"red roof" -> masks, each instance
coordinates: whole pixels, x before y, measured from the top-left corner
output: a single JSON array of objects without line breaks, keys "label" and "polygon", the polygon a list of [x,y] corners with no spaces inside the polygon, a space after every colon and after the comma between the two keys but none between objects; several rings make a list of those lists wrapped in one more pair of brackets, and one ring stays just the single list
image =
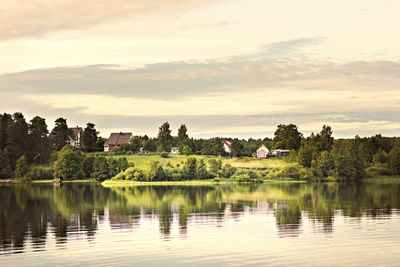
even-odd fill
[{"label": "red roof", "polygon": [[221,140],[223,144],[224,144],[230,148],[231,148],[231,142],[227,140]]},{"label": "red roof", "polygon": [[130,140],[132,136],[132,134],[131,132],[127,132],[123,133],[122,132],[118,133],[111,133],[111,134],[108,140],[107,140],[105,144],[110,145],[117,145],[117,146],[122,144],[123,143],[128,143]]}]

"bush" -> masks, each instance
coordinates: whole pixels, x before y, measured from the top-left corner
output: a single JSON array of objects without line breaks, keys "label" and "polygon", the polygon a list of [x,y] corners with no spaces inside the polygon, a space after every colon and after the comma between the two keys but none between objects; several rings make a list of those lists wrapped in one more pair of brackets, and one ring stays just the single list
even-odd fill
[{"label": "bush", "polygon": [[222,161],[221,159],[217,160],[215,159],[211,159],[209,160],[208,161],[209,171],[213,173],[218,173],[220,169],[221,171],[222,165]]},{"label": "bush", "polygon": [[181,150],[183,152],[181,153],[188,156],[193,154],[193,152],[191,148],[187,145],[184,145]]},{"label": "bush", "polygon": [[220,177],[226,178],[230,178],[237,170],[238,169],[234,167],[229,164],[225,164],[221,170],[219,172]]},{"label": "bush", "polygon": [[110,178],[111,177],[110,174],[109,163],[107,159],[103,156],[99,156],[95,158],[93,165],[93,170],[91,176],[93,178],[98,181],[102,181]]},{"label": "bush", "polygon": [[92,169],[93,171],[93,166],[95,158],[91,156],[85,156],[83,162],[83,170],[85,174],[86,179],[87,178],[91,177]]},{"label": "bush", "polygon": [[83,159],[81,153],[70,146],[66,144],[61,150],[58,155],[57,161],[54,164],[54,177],[64,179],[79,179],[84,177],[83,166]]},{"label": "bush", "polygon": [[146,176],[144,172],[141,170],[134,167],[130,167],[123,172],[120,172],[124,174],[124,179],[127,180],[140,181],[144,181],[146,180]]},{"label": "bush", "polygon": [[29,180],[27,181],[34,180],[51,180],[54,178],[53,175],[54,172],[52,168],[50,167],[36,166],[32,168],[31,169],[25,176],[25,180]]},{"label": "bush", "polygon": [[366,173],[367,177],[385,176],[389,176],[392,175],[392,171],[388,168],[384,167],[372,166],[366,169]]},{"label": "bush", "polygon": [[26,158],[25,155],[23,155],[17,160],[16,165],[15,174],[15,178],[19,179],[23,179],[28,172],[29,170],[29,166]]},{"label": "bush", "polygon": [[282,167],[278,174],[274,174],[279,176],[275,177],[275,178],[279,177],[284,178],[291,178],[299,180],[311,180],[315,179],[315,177],[312,169],[306,168],[301,166],[297,164],[289,164]]},{"label": "bush", "polygon": [[150,181],[161,181],[165,180],[166,176],[163,168],[159,162],[157,161],[153,161],[155,162],[152,162],[150,167],[147,173],[147,180]]},{"label": "bush", "polygon": [[169,153],[167,152],[161,152],[160,154],[161,158],[168,158],[169,157]]},{"label": "bush", "polygon": [[240,183],[251,182],[256,182],[261,181],[261,176],[259,172],[254,170],[247,170],[243,169],[235,172],[231,177],[231,179],[233,179]]}]

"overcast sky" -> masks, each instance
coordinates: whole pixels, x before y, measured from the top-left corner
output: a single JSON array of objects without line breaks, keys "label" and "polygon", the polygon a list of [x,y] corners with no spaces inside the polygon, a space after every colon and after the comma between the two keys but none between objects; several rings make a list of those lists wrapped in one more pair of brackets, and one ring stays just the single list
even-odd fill
[{"label": "overcast sky", "polygon": [[83,125],[92,121],[106,138],[111,131],[132,131],[136,134],[156,135],[158,126],[169,120],[174,134],[181,123],[186,123],[191,136],[199,137],[220,136],[243,137],[272,137],[276,126],[281,123],[295,123],[305,135],[320,131],[323,124],[332,125],[335,137],[369,136],[378,133],[391,136],[400,134],[400,19],[400,0],[283,0],[279,1],[265,0],[113,0],[0,0],[0,112],[23,112],[29,120],[36,115],[45,116],[51,129],[57,117],[66,117],[70,126]]}]

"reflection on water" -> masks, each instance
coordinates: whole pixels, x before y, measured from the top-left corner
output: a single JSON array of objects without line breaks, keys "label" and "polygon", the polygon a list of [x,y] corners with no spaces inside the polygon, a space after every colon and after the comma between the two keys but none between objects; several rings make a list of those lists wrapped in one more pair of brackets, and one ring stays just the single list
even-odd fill
[{"label": "reflection on water", "polygon": [[[185,260],[182,264],[208,262],[188,255],[194,252],[189,249],[207,250],[207,246],[219,245],[220,251],[217,258],[214,254],[209,263],[234,264],[226,257],[234,252],[227,250],[231,242],[243,247],[239,252],[246,261],[233,263],[241,265],[267,263],[274,264],[272,256],[279,256],[270,249],[264,254],[258,254],[261,245],[255,246],[257,242],[287,249],[293,249],[286,240],[303,241],[308,247],[303,248],[306,251],[315,245],[323,245],[340,246],[336,242],[342,234],[345,241],[350,238],[355,242],[366,236],[386,242],[386,253],[389,253],[393,245],[400,245],[398,237],[371,236],[368,231],[384,230],[389,221],[399,228],[400,184],[324,184],[225,185],[213,186],[151,186],[104,188],[98,185],[88,184],[66,184],[62,186],[36,185],[2,186],[0,190],[0,256],[5,256],[11,263],[19,257],[15,253],[24,252],[26,262],[36,252],[49,259],[49,263],[68,263],[51,258],[52,252],[62,249],[78,256],[86,250],[87,255],[96,255],[108,252],[123,252],[125,247],[117,245],[100,248],[100,244],[129,244],[141,258],[135,257],[141,263],[153,262],[147,257],[153,254],[162,257],[164,250],[166,259],[176,254]],[[102,259],[121,264],[132,259],[125,255],[118,257],[110,256]],[[332,239],[329,244],[316,238],[318,234]],[[175,246],[171,248],[164,247],[167,241],[173,241]],[[335,219],[339,233],[335,236]],[[158,263],[164,266],[168,261]],[[189,243],[180,247],[184,241]],[[158,248],[154,252],[151,247]]]}]

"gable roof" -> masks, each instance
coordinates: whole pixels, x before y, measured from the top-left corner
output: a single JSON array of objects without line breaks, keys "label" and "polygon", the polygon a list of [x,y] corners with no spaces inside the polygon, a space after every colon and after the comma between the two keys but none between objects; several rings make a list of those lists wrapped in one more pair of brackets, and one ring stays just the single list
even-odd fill
[{"label": "gable roof", "polygon": [[131,132],[127,132],[123,133],[121,132],[119,133],[111,133],[110,137],[109,138],[105,143],[105,145],[120,145],[124,143],[128,143],[130,140],[132,136],[132,134]]},{"label": "gable roof", "polygon": [[70,134],[69,132],[69,137],[74,141],[78,141],[78,138],[79,134],[84,130],[80,127],[75,127],[73,128],[69,128]]},{"label": "gable roof", "polygon": [[[83,132],[83,130],[82,128],[77,126],[78,127],[68,128],[69,132],[68,135],[68,139],[69,138],[73,141],[78,141],[78,137],[81,132]],[[49,135],[49,138],[52,139],[56,136],[56,133],[55,128],[53,128]]]},{"label": "gable roof", "polygon": [[259,151],[265,151],[269,152],[269,149],[263,144],[256,150]]},{"label": "gable roof", "polygon": [[227,140],[222,140],[220,141],[228,147],[231,148],[231,142]]}]

